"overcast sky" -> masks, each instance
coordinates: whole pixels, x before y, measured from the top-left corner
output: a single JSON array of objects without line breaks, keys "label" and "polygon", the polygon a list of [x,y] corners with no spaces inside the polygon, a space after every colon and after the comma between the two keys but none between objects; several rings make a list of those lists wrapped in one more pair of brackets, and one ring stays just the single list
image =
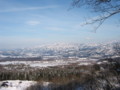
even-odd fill
[{"label": "overcast sky", "polygon": [[82,26],[81,27],[81,23],[83,23],[86,18],[91,17],[96,17],[96,14],[94,14],[89,12],[85,9],[75,8],[68,10],[71,6],[72,0],[0,0],[0,49],[11,48],[27,47],[34,46],[38,45],[42,43],[50,43],[63,42],[88,43],[88,42],[93,43],[104,42],[108,42],[116,40],[120,40],[120,20],[116,19],[120,16],[118,15],[117,15],[113,17],[108,20],[98,29],[96,33],[94,31],[94,25]]}]

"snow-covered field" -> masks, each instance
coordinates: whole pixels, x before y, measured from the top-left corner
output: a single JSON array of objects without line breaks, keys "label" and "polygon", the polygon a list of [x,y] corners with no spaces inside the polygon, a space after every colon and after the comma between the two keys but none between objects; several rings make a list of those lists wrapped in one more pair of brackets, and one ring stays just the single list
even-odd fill
[{"label": "snow-covered field", "polygon": [[95,60],[91,59],[79,58],[81,59],[76,59],[62,60],[50,60],[52,61],[47,60],[43,61],[45,60],[41,61],[10,61],[0,62],[0,65],[4,65],[15,64],[13,65],[23,64],[27,65],[31,67],[50,67],[57,66],[66,65],[70,65],[75,63],[79,65],[89,65],[94,63],[98,60],[94,59]]},{"label": "snow-covered field", "polygon": [[28,87],[35,84],[37,83],[34,81],[28,81],[14,80],[9,80],[7,81],[0,81],[0,90],[24,90]]}]

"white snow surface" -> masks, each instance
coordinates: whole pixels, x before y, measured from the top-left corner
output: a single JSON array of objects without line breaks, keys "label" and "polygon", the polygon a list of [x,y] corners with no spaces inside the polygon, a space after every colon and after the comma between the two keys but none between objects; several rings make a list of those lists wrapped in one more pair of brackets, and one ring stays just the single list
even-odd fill
[{"label": "white snow surface", "polygon": [[23,64],[27,65],[31,67],[50,67],[57,66],[66,65],[70,65],[74,63],[77,63],[79,65],[89,65],[96,62],[98,60],[92,59],[88,59],[82,58],[84,59],[80,58],[78,59],[74,59],[76,60],[71,59],[67,60],[54,60],[48,61],[50,60],[36,61],[12,61],[0,62],[0,65],[4,65],[15,64],[13,65]]},{"label": "white snow surface", "polygon": [[[4,81],[0,81],[0,90],[24,90],[28,87],[37,83],[38,82],[33,81],[29,81],[15,80],[8,80]],[[7,84],[8,86],[4,87],[6,86],[1,86],[3,82],[4,83],[5,82],[9,82]]]}]

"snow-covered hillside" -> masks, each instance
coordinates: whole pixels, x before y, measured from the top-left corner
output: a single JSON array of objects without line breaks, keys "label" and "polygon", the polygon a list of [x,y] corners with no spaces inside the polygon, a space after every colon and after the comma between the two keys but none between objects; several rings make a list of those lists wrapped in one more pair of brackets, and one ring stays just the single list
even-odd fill
[{"label": "snow-covered hillside", "polygon": [[66,43],[68,44],[64,43],[54,43],[56,44],[42,45],[34,47],[21,49],[10,50],[2,51],[1,49],[0,54],[0,59],[7,58],[5,57],[16,58],[31,58],[38,57],[45,60],[50,59],[56,59],[54,60],[58,59],[69,58],[73,57],[82,58],[99,58],[99,60],[102,56],[102,58],[107,57],[112,57],[116,56],[116,54],[113,48],[114,43],[100,44],[80,44]]}]

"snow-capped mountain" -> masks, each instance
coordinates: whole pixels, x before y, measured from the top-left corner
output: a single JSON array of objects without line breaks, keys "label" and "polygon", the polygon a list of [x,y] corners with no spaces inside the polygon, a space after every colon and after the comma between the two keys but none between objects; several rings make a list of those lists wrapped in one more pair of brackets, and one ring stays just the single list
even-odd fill
[{"label": "snow-capped mountain", "polygon": [[30,57],[34,58],[39,57],[42,59],[52,59],[69,58],[96,58],[111,57],[116,56],[115,51],[113,48],[114,43],[100,44],[86,44],[70,43],[54,43],[56,44],[42,45],[34,47],[21,49],[10,50],[2,51],[1,49],[0,54],[0,58],[10,57],[13,58],[32,58]]}]

